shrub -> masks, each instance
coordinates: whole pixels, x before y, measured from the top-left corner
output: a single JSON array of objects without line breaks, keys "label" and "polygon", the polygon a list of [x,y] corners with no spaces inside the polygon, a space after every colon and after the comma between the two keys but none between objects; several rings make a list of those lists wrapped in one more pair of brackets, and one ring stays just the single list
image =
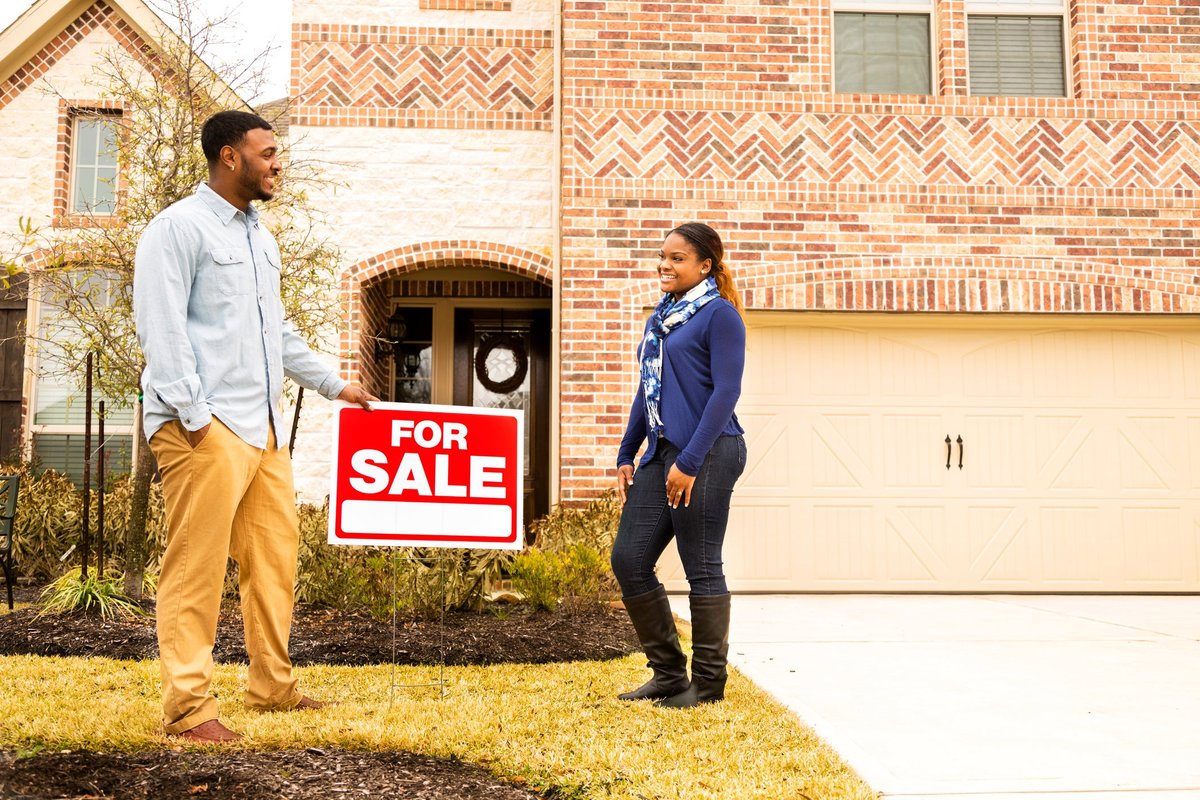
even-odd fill
[{"label": "shrub", "polygon": [[607,562],[590,546],[577,542],[564,552],[544,551],[534,548],[516,557],[509,569],[515,589],[523,594],[526,600],[537,609],[553,612],[561,606],[565,611],[572,612],[595,606],[601,602],[609,575]]},{"label": "shrub", "polygon": [[[78,561],[78,548],[72,555],[72,559],[61,559],[64,554],[81,544],[82,522],[82,493],[67,477],[50,470],[40,472],[27,465],[6,468],[7,474],[20,473],[21,479],[14,530],[13,557],[18,573],[40,582],[51,581],[63,574],[66,564]],[[106,560],[114,565],[122,559],[132,497],[132,481],[127,475],[113,481],[105,495],[105,528],[103,542]],[[158,484],[151,486],[147,523],[147,571],[157,573],[165,543],[165,511],[161,488]],[[98,545],[99,513],[98,492],[93,489],[89,515],[93,559]]]},{"label": "shrub", "polygon": [[129,616],[147,616],[138,604],[124,595],[121,590],[122,580],[120,574],[108,570],[104,576],[97,575],[95,570],[91,570],[85,579],[80,568],[75,568],[58,578],[44,590],[39,600],[39,616],[49,613],[67,613],[75,611],[98,613],[102,618],[111,618],[121,614]]},{"label": "shrub", "polygon": [[301,602],[343,609],[364,608],[380,619],[390,616],[394,608],[408,616],[431,618],[439,616],[443,610],[480,610],[491,585],[512,558],[506,551],[420,548],[377,548],[327,545],[328,503],[318,506],[302,505],[299,512],[301,536],[296,598]]},{"label": "shrub", "polygon": [[[409,616],[436,617],[444,610],[482,609],[486,595],[512,557],[510,552],[495,550],[336,547],[327,544],[327,502],[321,505],[302,504],[299,508],[300,543],[296,593],[299,602],[342,609],[365,608],[379,619],[392,614],[394,581],[397,608]],[[59,558],[80,542],[82,503],[80,491],[65,477],[52,471],[37,473],[27,465],[17,468],[22,475],[14,540],[14,559],[19,573],[42,583],[54,580],[79,559],[78,550],[65,562]],[[104,547],[107,563],[117,567],[123,553],[131,503],[132,483],[128,475],[113,481],[106,495]],[[165,507],[160,484],[151,486],[147,524],[147,580],[153,585],[160,569],[166,536]],[[232,561],[225,580],[224,594],[227,599],[237,598],[237,570]],[[98,502],[94,495],[91,505],[93,560],[98,524]]]},{"label": "shrub", "polygon": [[558,552],[566,550],[575,544],[584,544],[605,557],[610,553],[620,520],[621,506],[615,491],[610,490],[581,507],[556,506],[552,511],[532,523],[529,530],[530,543],[542,550]]},{"label": "shrub", "polygon": [[[614,491],[608,491],[580,508],[558,506],[530,526],[530,539],[536,546],[517,558],[512,571],[513,585],[535,606],[549,610],[556,608],[561,600],[564,608],[568,610],[594,605],[605,598],[619,596],[619,590],[608,564],[620,519],[621,505]],[[533,599],[531,592],[538,595],[538,601]],[[550,594],[555,595],[553,601],[547,600]]]}]

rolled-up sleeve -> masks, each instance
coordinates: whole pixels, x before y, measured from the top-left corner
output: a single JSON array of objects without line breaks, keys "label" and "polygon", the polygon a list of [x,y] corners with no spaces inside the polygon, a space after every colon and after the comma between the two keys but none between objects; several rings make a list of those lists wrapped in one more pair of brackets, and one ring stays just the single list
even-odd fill
[{"label": "rolled-up sleeve", "polygon": [[305,341],[295,330],[290,321],[284,320],[282,324],[282,359],[285,375],[304,388],[316,391],[328,400],[335,400],[349,383],[342,378],[322,359],[313,353]]},{"label": "rolled-up sleeve", "polygon": [[134,293],[133,307],[137,337],[147,363],[142,385],[146,391],[153,392],[160,402],[174,410],[185,428],[196,431],[211,422],[211,410],[205,398],[194,352],[187,331],[188,306],[196,267],[190,254],[195,250],[186,240],[186,233],[168,219],[159,217],[148,226],[139,241],[135,258]]}]

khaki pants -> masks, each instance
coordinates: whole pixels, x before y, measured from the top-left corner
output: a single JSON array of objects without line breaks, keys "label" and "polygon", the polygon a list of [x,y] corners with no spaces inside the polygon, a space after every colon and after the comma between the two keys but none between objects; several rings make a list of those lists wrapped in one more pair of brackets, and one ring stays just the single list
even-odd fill
[{"label": "khaki pants", "polygon": [[217,703],[210,690],[213,667],[212,655],[228,556],[239,564],[239,583],[247,652],[250,660],[245,704],[258,710],[293,708],[300,700],[288,653],[298,549],[298,528],[291,461],[287,449],[275,449],[272,435],[265,451],[247,444],[215,418],[206,436],[194,450],[178,420],[157,430],[150,444],[160,469],[165,498],[168,532],[157,595],[157,628],[161,666],[165,733],[180,733],[217,717]]}]

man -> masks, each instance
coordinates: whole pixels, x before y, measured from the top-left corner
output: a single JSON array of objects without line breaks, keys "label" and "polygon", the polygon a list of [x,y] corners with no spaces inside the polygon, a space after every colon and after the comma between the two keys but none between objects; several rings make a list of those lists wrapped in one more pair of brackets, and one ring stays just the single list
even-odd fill
[{"label": "man", "polygon": [[323,396],[365,406],[376,397],[342,379],[313,354],[284,317],[280,294],[280,251],[251,203],[272,198],[280,167],[272,126],[257,115],[230,110],[213,115],[202,127],[201,142],[209,167],[209,182],[156,216],[143,233],[136,253],[134,292],[135,325],[148,364],[142,378],[145,431],[160,468],[166,504],[168,535],[158,589],[157,621],[166,734],[197,742],[231,742],[241,737],[220,723],[211,691],[212,655],[227,558],[237,560],[249,668],[245,704],[260,711],[320,708],[323,704],[299,693],[288,653],[299,537],[291,463],[278,410],[283,375]]}]

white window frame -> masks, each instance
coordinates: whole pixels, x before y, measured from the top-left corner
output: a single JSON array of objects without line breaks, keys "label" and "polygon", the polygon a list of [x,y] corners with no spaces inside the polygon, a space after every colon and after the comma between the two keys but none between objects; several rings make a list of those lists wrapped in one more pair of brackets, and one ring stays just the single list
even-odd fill
[{"label": "white window frame", "polygon": [[[1062,46],[1064,93],[1060,98],[1040,96],[1010,95],[983,95],[977,96],[984,99],[992,97],[1031,97],[1031,99],[1070,99],[1074,97],[1072,76],[1069,20],[1068,15],[1068,3],[1064,0],[967,0],[964,5],[969,27],[969,17],[974,15],[1031,17],[1056,17],[1060,19],[1062,35]],[[974,97],[971,91],[972,74],[968,67],[967,74],[967,94]],[[967,48],[969,63],[970,43],[968,37]]]},{"label": "white window frame", "polygon": [[832,94],[853,95],[858,93],[840,93],[836,91],[837,52],[834,36],[836,14],[840,12],[872,14],[920,14],[927,15],[929,19],[930,93],[922,96],[936,97],[940,95],[937,77],[938,27],[937,6],[934,0],[918,0],[914,2],[895,2],[891,0],[832,0],[828,18],[828,29],[830,37],[831,67],[830,86]]},{"label": "white window frame", "polygon": [[80,165],[79,143],[80,143],[79,127],[82,122],[99,120],[114,124],[114,128],[119,128],[121,114],[116,112],[82,109],[78,109],[71,114],[69,123],[71,127],[70,151],[67,155],[68,189],[66,213],[73,216],[89,215],[99,217],[112,217],[116,212],[120,174],[119,158],[114,166],[113,207],[112,211],[99,211],[93,208],[76,209],[76,195],[78,172]]}]

